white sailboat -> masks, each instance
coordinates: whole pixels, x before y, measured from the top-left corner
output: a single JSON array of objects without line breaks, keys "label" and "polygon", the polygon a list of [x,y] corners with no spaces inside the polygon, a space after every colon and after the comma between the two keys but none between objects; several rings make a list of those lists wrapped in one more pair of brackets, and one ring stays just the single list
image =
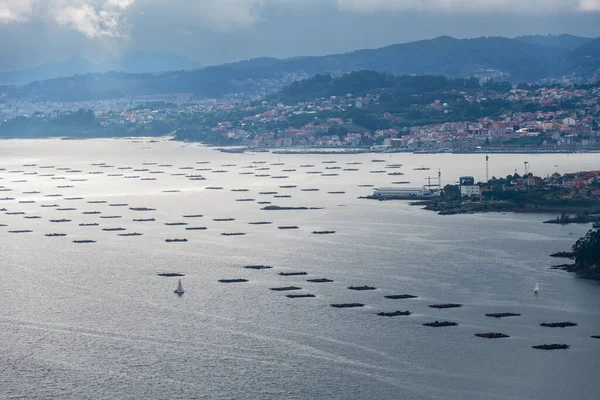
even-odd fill
[{"label": "white sailboat", "polygon": [[175,294],[180,295],[180,296],[184,294],[184,290],[182,286],[181,279],[179,279],[177,288],[176,289],[174,292]]},{"label": "white sailboat", "polygon": [[539,290],[539,286],[537,282],[536,283],[534,289],[534,293],[537,294],[538,294]]}]

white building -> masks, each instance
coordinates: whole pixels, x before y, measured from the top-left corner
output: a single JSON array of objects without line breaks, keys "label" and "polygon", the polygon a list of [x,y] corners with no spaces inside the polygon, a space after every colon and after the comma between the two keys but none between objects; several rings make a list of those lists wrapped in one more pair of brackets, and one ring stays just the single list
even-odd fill
[{"label": "white building", "polygon": [[480,187],[477,185],[461,185],[460,188],[461,193],[461,197],[467,197],[480,196]]}]

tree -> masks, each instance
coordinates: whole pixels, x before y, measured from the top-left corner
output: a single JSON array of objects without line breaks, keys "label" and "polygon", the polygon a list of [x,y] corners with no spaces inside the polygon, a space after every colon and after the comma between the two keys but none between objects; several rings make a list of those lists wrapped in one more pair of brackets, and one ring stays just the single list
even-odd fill
[{"label": "tree", "polygon": [[458,185],[446,185],[443,190],[444,196],[446,198],[449,200],[459,200],[461,197],[460,189]]},{"label": "tree", "polygon": [[600,262],[600,230],[590,230],[586,235],[578,240],[572,247],[572,251],[574,254],[576,265],[580,267],[588,267],[597,263]]}]

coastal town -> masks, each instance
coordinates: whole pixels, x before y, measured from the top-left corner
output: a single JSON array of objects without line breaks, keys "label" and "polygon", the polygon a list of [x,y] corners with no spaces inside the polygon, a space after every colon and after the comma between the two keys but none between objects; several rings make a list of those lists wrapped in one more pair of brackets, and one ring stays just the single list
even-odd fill
[{"label": "coastal town", "polygon": [[[260,99],[242,99],[231,97],[220,99],[197,99],[186,93],[67,103],[47,102],[28,103],[0,97],[0,136],[10,136],[1,130],[13,120],[36,120],[50,123],[83,110],[93,114],[92,122],[96,128],[116,132],[114,136],[155,136],[172,134],[178,140],[203,141],[210,144],[271,148],[287,147],[310,148],[340,148],[376,151],[449,152],[537,151],[542,152],[567,152],[600,150],[599,122],[600,118],[600,87],[596,85],[513,86],[502,82],[492,90],[478,90],[452,91],[425,103],[421,99],[396,114],[383,107],[387,94],[383,89],[365,93],[320,97],[305,101],[283,101],[275,96],[267,96]],[[487,106],[480,117],[475,113],[462,119],[456,115],[464,109],[469,110]]]}]

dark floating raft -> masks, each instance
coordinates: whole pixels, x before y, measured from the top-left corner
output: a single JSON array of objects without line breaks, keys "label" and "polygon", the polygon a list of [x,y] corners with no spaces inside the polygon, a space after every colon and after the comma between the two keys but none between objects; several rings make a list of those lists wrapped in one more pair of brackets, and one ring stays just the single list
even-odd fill
[{"label": "dark floating raft", "polygon": [[309,273],[305,272],[280,272],[279,275],[282,276],[295,276],[306,275]]},{"label": "dark floating raft", "polygon": [[73,240],[73,243],[81,244],[90,243],[96,243],[96,241],[92,240]]},{"label": "dark floating raft", "polygon": [[285,296],[289,298],[312,298],[317,297],[313,294],[289,294]]},{"label": "dark floating raft", "polygon": [[263,269],[270,269],[273,267],[266,265],[248,265],[243,267],[243,268],[248,269],[262,270]]},{"label": "dark floating raft", "polygon": [[79,226],[84,227],[94,226],[98,226],[100,224],[96,223],[80,223]]},{"label": "dark floating raft", "polygon": [[157,220],[154,218],[146,218],[144,219],[133,219],[134,222],[153,222]]},{"label": "dark floating raft", "polygon": [[568,349],[570,346],[571,345],[564,344],[545,344],[541,345],[531,346],[535,349],[550,350],[564,349]]},{"label": "dark floating raft", "polygon": [[376,287],[368,286],[364,285],[366,286],[352,286],[348,287],[348,289],[353,290],[361,291],[374,290],[376,289]]},{"label": "dark floating raft", "polygon": [[316,234],[333,234],[337,232],[335,231],[314,231],[311,233]]},{"label": "dark floating raft", "polygon": [[422,324],[425,326],[434,327],[440,327],[457,326],[458,324],[459,323],[449,321],[445,321],[441,322],[435,321],[436,322],[426,323]]},{"label": "dark floating raft", "polygon": [[598,339],[600,339],[600,335],[595,335],[591,336],[591,338]]},{"label": "dark floating raft", "polygon": [[129,209],[132,211],[155,211],[157,210],[153,208],[141,207],[130,207]]},{"label": "dark floating raft", "polygon": [[265,221],[261,221],[259,222],[249,222],[250,225],[269,225],[273,223],[271,222]]},{"label": "dark floating raft", "polygon": [[134,232],[131,232],[127,233],[122,233],[117,235],[120,236],[127,237],[132,236],[141,236],[144,234],[142,233]]},{"label": "dark floating raft", "polygon": [[364,307],[364,304],[358,303],[342,303],[338,304],[331,304],[331,307],[340,308],[351,308]]},{"label": "dark floating raft", "polygon": [[297,226],[278,226],[278,229],[285,230],[295,229],[299,229],[299,227]]},{"label": "dark floating raft", "polygon": [[316,283],[326,283],[333,282],[333,280],[325,278],[318,278],[316,279],[311,279],[307,280],[307,282]]},{"label": "dark floating raft", "polygon": [[184,229],[189,230],[207,230],[207,228],[205,227],[187,227]]},{"label": "dark floating raft", "polygon": [[217,281],[221,283],[239,283],[248,282],[248,280],[246,279],[221,279]]},{"label": "dark floating raft", "polygon": [[462,304],[448,303],[444,304],[435,304],[429,305],[429,307],[434,308],[440,309],[455,308],[462,307]]},{"label": "dark floating raft", "polygon": [[222,236],[242,236],[246,235],[246,233],[240,232],[234,232],[232,233],[221,233]]},{"label": "dark floating raft", "polygon": [[185,274],[179,273],[159,273],[158,276],[165,277],[181,277],[185,276]]},{"label": "dark floating raft", "polygon": [[301,290],[302,288],[294,286],[288,286],[286,287],[282,287],[270,288],[270,290],[275,291],[286,291]]},{"label": "dark floating raft", "polygon": [[188,223],[180,222],[166,222],[168,223],[164,223],[164,225],[169,226],[183,226],[188,225]]},{"label": "dark floating raft", "polygon": [[214,219],[213,220],[213,221],[220,222],[234,221],[236,219],[232,218],[216,218]]},{"label": "dark floating raft", "polygon": [[187,242],[188,240],[184,238],[185,239],[166,239],[165,242],[170,243]]},{"label": "dark floating raft", "polygon": [[31,233],[34,231],[30,230],[11,230],[13,231],[9,231],[9,233],[13,233],[17,234],[22,233]]},{"label": "dark floating raft", "polygon": [[406,316],[411,315],[411,312],[409,311],[397,311],[393,312],[381,312],[376,315],[383,316],[391,317],[398,316]]},{"label": "dark floating raft", "polygon": [[183,215],[183,218],[200,218],[204,216],[200,214],[194,214],[192,215]]},{"label": "dark floating raft", "polygon": [[483,338],[491,339],[506,338],[510,337],[511,336],[501,333],[496,333],[490,332],[492,333],[476,333],[475,336]]},{"label": "dark floating raft", "polygon": [[577,323],[569,322],[555,322],[551,323],[541,323],[540,326],[547,327],[566,327],[577,326]]},{"label": "dark floating raft", "polygon": [[489,317],[500,318],[517,316],[521,316],[521,314],[515,313],[487,313],[489,314],[484,314]]}]

